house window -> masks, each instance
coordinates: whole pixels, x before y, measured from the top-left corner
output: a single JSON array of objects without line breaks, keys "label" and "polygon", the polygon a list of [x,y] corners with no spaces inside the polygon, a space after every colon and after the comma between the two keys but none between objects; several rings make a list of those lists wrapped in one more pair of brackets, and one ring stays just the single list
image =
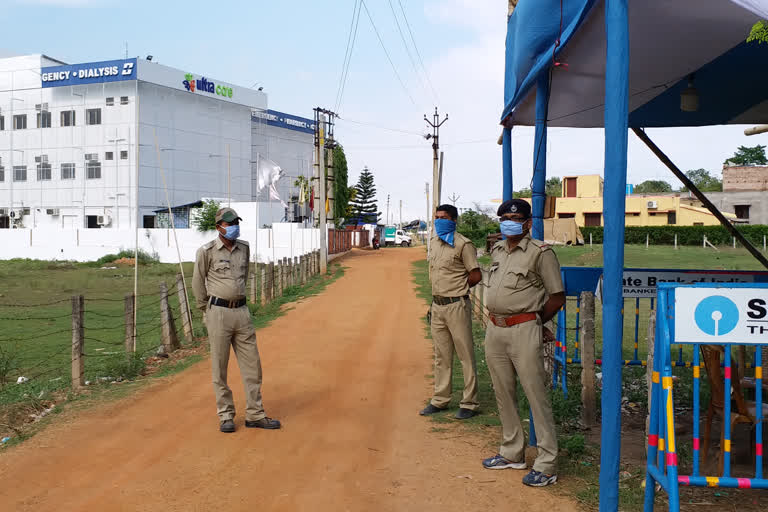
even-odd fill
[{"label": "house window", "polygon": [[694,221],[693,226],[702,226],[704,225],[703,222],[695,222]]},{"label": "house window", "polygon": [[22,114],[20,115],[13,115],[13,129],[16,130],[27,129],[27,114]]},{"label": "house window", "polygon": [[571,178],[565,178],[565,183],[563,189],[564,193],[565,191],[564,197],[577,197],[577,179],[574,177]]},{"label": "house window", "polygon": [[154,228],[155,226],[155,216],[149,215],[144,215],[143,218],[143,228]]},{"label": "house window", "polygon": [[75,119],[75,110],[69,110],[67,111],[61,111],[61,121],[60,126],[65,127],[72,126],[76,126]]},{"label": "house window", "polygon": [[52,123],[51,122],[51,113],[47,111],[37,112],[37,128],[50,128]]},{"label": "house window", "polygon": [[61,163],[61,180],[70,180],[75,179],[75,163]]},{"label": "house window", "polygon": [[88,161],[86,165],[86,175],[87,179],[101,179],[101,163],[97,161]]},{"label": "house window", "polygon": [[41,163],[37,165],[37,181],[47,181],[51,180],[51,164],[47,163]]},{"label": "house window", "polygon": [[120,104],[123,105],[127,105],[129,102],[128,96],[121,96],[120,100]]},{"label": "house window", "polygon": [[128,158],[128,151],[126,150],[121,150],[120,153],[120,159],[123,160],[127,160]]},{"label": "house window", "polygon": [[113,156],[114,156],[113,152],[109,151],[111,152],[105,152],[105,160],[113,160]]},{"label": "house window", "polygon": [[5,129],[4,124],[4,116],[0,116],[0,131],[3,131]]},{"label": "house window", "polygon": [[571,218],[575,218],[575,213],[559,213],[558,216],[558,218],[562,219]]},{"label": "house window", "polygon": [[749,218],[749,213],[750,205],[736,205],[734,206],[736,217],[739,219],[743,219],[748,220]]},{"label": "house window", "polygon": [[114,106],[114,97],[107,97],[106,100],[106,106]]},{"label": "house window", "polygon": [[0,166],[0,182],[4,182],[5,180],[5,171],[4,167]]},{"label": "house window", "polygon": [[675,225],[676,223],[676,211],[670,211],[668,212],[667,213],[667,224],[670,225]]},{"label": "house window", "polygon": [[86,109],[86,125],[101,125],[101,111],[100,107],[95,109]]},{"label": "house window", "polygon": [[13,166],[13,182],[23,182],[27,180],[27,166]]},{"label": "house window", "polygon": [[601,226],[601,213],[584,213],[585,223],[585,227]]},{"label": "house window", "polygon": [[629,216],[636,217],[640,216],[640,213],[638,212],[627,212],[626,211],[625,216]]}]

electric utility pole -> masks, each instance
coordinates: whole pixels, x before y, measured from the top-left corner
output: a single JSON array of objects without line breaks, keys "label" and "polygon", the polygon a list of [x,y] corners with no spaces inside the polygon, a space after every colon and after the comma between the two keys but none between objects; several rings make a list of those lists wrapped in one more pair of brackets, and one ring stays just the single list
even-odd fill
[{"label": "electric utility pole", "polygon": [[460,196],[455,193],[453,195],[448,197],[448,198],[455,207],[457,201],[459,200],[461,196]]},{"label": "electric utility pole", "polygon": [[[432,134],[425,135],[426,140],[432,139],[433,159],[433,175],[432,208],[430,214],[430,219],[434,219],[434,213],[437,207],[440,203],[440,183],[441,179],[439,171],[439,132],[440,128],[448,119],[448,114],[441,122],[437,107],[436,108],[431,122],[425,114],[424,119],[428,125],[432,127]],[[430,222],[430,230],[433,229],[433,222]]]},{"label": "electric utility pole", "polygon": [[426,215],[425,219],[427,239],[426,241],[427,247],[427,254],[429,258],[430,242],[431,238],[429,229],[430,215],[431,211],[430,207],[429,192],[429,183],[425,181],[426,208]]},{"label": "electric utility pole", "polygon": [[399,216],[400,228],[401,230],[403,226],[402,217],[402,200],[399,200]]},{"label": "electric utility pole", "polygon": [[328,191],[328,174],[326,167],[325,154],[326,150],[332,151],[334,146],[333,135],[333,120],[336,115],[331,111],[319,107],[314,109],[315,125],[315,162],[318,196],[315,207],[319,208],[318,217],[318,222],[320,234],[320,270],[323,274],[327,272],[328,255],[327,250],[327,212],[332,211],[330,207],[326,211],[326,204],[330,203]]},{"label": "electric utility pole", "polygon": [[386,225],[390,225],[389,207],[390,205],[390,194],[387,195],[386,215]]}]

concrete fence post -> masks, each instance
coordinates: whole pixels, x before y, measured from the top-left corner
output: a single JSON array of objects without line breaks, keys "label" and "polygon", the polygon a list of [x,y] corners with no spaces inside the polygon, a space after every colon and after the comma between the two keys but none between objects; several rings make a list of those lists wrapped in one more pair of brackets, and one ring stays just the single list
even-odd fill
[{"label": "concrete fence post", "polygon": [[595,427],[597,417],[596,410],[597,403],[596,394],[595,359],[595,298],[594,293],[585,291],[581,293],[580,309],[581,315],[581,351],[582,369],[581,380],[582,388],[581,392],[582,406],[581,422],[585,429]]},{"label": "concrete fence post", "polygon": [[183,329],[186,340],[191,343],[193,340],[193,333],[191,317],[191,311],[190,306],[187,300],[187,295],[185,292],[184,281],[181,273],[177,273],[177,293],[179,300],[179,306]]},{"label": "concrete fence post", "polygon": [[77,296],[72,296],[72,332],[71,363],[71,377],[73,390],[77,391],[85,386],[84,371],[84,297],[81,295]]},{"label": "concrete fence post", "polygon": [[255,270],[249,273],[249,298],[251,303],[257,304],[258,296],[257,278],[258,274],[258,264],[255,264]]},{"label": "concrete fence post", "polygon": [[124,344],[126,353],[129,354],[133,353],[135,344],[134,339],[136,335],[134,328],[134,319],[135,297],[132,293],[125,295],[124,303],[125,307],[124,319],[125,323],[125,337]]},{"label": "concrete fence post", "polygon": [[177,349],[180,348],[180,345],[176,331],[175,324],[171,309],[168,300],[168,289],[166,284],[164,281],[160,283],[160,289],[161,299],[160,303],[162,328],[162,341],[165,352],[168,354]]}]

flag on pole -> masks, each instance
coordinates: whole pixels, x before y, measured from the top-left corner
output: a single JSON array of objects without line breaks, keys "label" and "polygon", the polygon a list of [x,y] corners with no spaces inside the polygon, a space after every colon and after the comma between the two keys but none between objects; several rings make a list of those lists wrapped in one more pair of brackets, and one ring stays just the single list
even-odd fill
[{"label": "flag on pole", "polygon": [[265,188],[277,183],[283,173],[281,167],[273,161],[260,155],[259,154],[257,173],[257,194]]}]

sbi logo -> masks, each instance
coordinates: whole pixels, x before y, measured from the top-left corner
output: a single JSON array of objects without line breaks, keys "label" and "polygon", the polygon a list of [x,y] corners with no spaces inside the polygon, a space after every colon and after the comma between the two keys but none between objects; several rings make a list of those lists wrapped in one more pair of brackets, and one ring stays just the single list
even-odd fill
[{"label": "sbi logo", "polygon": [[739,310],[735,303],[731,300],[722,296],[711,296],[704,299],[697,305],[694,315],[695,322],[699,329],[709,335],[716,336],[720,336],[730,333],[736,326],[739,319]]}]

